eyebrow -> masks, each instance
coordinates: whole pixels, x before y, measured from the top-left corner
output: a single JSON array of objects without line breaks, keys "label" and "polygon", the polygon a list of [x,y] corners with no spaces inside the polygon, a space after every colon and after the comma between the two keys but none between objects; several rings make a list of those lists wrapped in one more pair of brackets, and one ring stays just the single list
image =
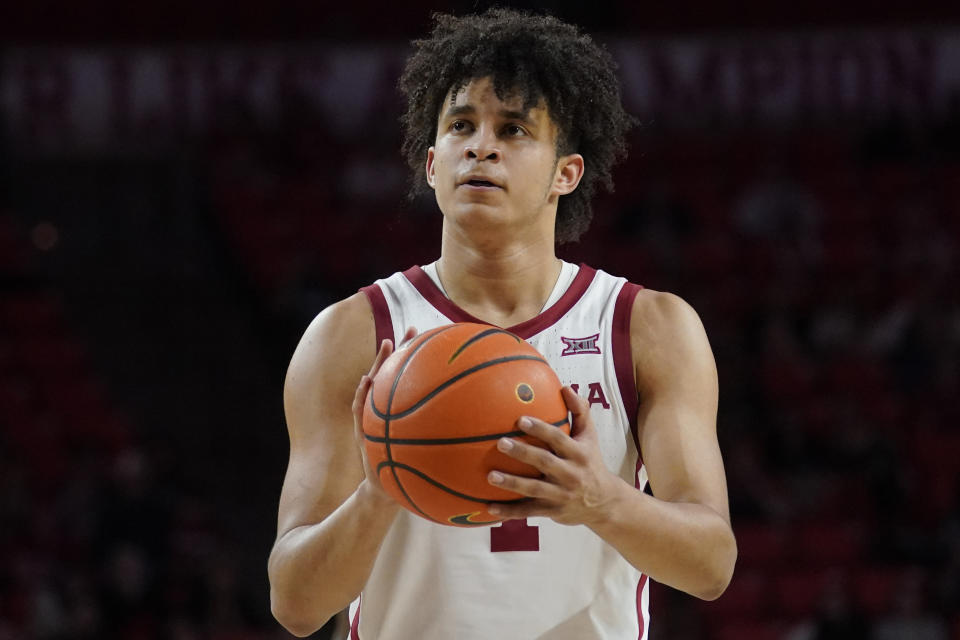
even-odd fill
[{"label": "eyebrow", "polygon": [[[529,111],[525,111],[505,109],[501,109],[498,114],[502,119],[517,120],[527,123],[533,124],[533,120],[529,116]],[[453,105],[445,113],[446,117],[452,117],[462,115],[471,115],[476,113],[476,109],[473,105],[467,104],[462,105]]]}]

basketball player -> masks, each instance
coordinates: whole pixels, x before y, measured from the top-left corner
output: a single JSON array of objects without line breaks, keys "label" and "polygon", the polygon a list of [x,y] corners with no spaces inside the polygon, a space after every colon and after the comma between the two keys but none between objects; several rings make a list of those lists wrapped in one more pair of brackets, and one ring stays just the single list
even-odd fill
[{"label": "basketball player", "polygon": [[[598,184],[609,183],[611,166],[622,154],[630,119],[622,109],[611,57],[586,36],[559,20],[496,9],[475,17],[439,16],[430,38],[417,42],[400,83],[408,99],[404,150],[420,181],[433,190],[444,218],[439,260],[386,278],[323,311],[308,328],[292,358],[284,396],[292,452],[280,499],[278,535],[269,562],[272,609],[277,619],[296,636],[308,635],[350,604],[350,638],[415,640],[646,639],[650,578],[704,599],[718,598],[731,578],[737,551],[728,515],[725,477],[716,435],[717,375],[711,350],[697,313],[675,295],[647,290],[587,266],[564,263],[555,256],[555,242],[576,239],[590,222],[590,196]],[[394,346],[418,332],[452,322],[477,320],[509,329],[536,346],[567,385],[562,392],[573,419],[569,437],[542,421],[520,418],[517,427],[549,444],[548,452],[508,438],[497,443],[502,451],[543,471],[541,480],[491,472],[488,482],[530,496],[526,502],[490,506],[507,523],[466,529],[439,525],[413,515],[390,499],[364,458],[359,418],[370,380]],[[653,496],[641,491],[649,480]]]}]

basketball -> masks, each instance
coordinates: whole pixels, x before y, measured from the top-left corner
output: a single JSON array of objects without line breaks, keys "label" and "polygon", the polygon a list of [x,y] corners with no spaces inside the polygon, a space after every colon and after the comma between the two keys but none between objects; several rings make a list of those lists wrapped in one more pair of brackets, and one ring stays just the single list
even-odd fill
[{"label": "basketball", "polygon": [[501,521],[484,508],[488,502],[509,502],[524,499],[520,494],[488,484],[487,475],[493,469],[536,478],[541,472],[498,451],[497,440],[507,435],[543,447],[543,442],[526,435],[515,426],[521,415],[539,418],[569,434],[568,410],[561,396],[561,382],[541,354],[519,337],[503,329],[476,323],[457,323],[428,330],[409,341],[387,359],[373,379],[364,408],[362,424],[369,463],[387,491],[398,503],[417,515],[440,524],[465,527],[495,524]]}]

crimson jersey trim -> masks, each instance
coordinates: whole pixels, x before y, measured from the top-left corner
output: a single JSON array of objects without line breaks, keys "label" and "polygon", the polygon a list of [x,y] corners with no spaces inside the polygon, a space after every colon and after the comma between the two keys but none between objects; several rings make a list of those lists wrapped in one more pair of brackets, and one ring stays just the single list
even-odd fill
[{"label": "crimson jersey trim", "polygon": [[395,342],[395,337],[393,333],[392,321],[389,307],[384,294],[380,286],[376,284],[373,284],[360,289],[367,297],[372,309],[375,323],[376,333],[375,352],[378,352],[383,340],[389,339]]},{"label": "crimson jersey trim", "polygon": [[612,322],[612,344],[614,368],[620,393],[641,462],[642,456],[637,430],[637,421],[639,406],[635,377],[630,336],[630,329],[633,303],[642,286],[627,282],[623,286],[618,294],[615,304]]},{"label": "crimson jersey trim", "polygon": [[[644,590],[648,582],[648,576],[642,572],[637,585],[636,598],[636,607],[639,627],[638,640],[644,640],[644,635],[646,627],[646,620],[644,616],[643,597]],[[642,461],[638,458],[634,477],[635,479],[635,487],[639,490],[644,490],[640,485],[639,475],[642,467]],[[639,457],[639,446],[638,448],[638,455]]]},{"label": "crimson jersey trim", "polygon": [[[584,294],[596,275],[596,270],[581,263],[578,273],[564,294],[549,308],[533,318],[505,329],[525,340],[535,335],[555,323],[567,313]],[[478,319],[459,307],[448,298],[443,293],[421,267],[415,265],[402,273],[406,278],[429,303],[453,322],[472,322],[490,325],[491,323]]]},{"label": "crimson jersey trim", "polygon": [[[361,596],[354,617],[351,624],[350,631],[350,640],[360,640],[358,631],[359,625],[360,610],[360,606],[362,603],[362,594]],[[641,618],[642,621],[642,615]]]},{"label": "crimson jersey trim", "polygon": [[639,629],[638,640],[643,640],[646,626],[646,621],[643,612],[643,608],[642,601],[644,589],[648,581],[648,576],[645,574],[641,574],[637,588],[637,608]]}]

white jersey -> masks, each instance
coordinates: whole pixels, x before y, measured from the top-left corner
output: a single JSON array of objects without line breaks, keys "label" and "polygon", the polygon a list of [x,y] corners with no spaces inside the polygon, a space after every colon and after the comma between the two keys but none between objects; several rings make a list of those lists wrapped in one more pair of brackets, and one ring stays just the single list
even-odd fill
[{"label": "white jersey", "polygon": [[[530,518],[489,527],[463,528],[438,525],[402,509],[385,539],[360,597],[350,606],[351,640],[591,640],[645,640],[648,632],[648,579],[586,526],[564,526],[545,518]],[[565,263],[554,291],[540,315],[507,329],[526,340],[543,355],[565,385],[570,385],[589,401],[606,467],[640,490],[646,485],[646,472],[639,457],[636,436],[637,401],[629,340],[630,310],[639,287],[588,266]],[[454,322],[480,322],[446,298],[431,264],[428,268],[413,267],[362,289],[372,304],[377,330],[377,346],[385,338],[396,340],[412,325],[420,332]]]}]

